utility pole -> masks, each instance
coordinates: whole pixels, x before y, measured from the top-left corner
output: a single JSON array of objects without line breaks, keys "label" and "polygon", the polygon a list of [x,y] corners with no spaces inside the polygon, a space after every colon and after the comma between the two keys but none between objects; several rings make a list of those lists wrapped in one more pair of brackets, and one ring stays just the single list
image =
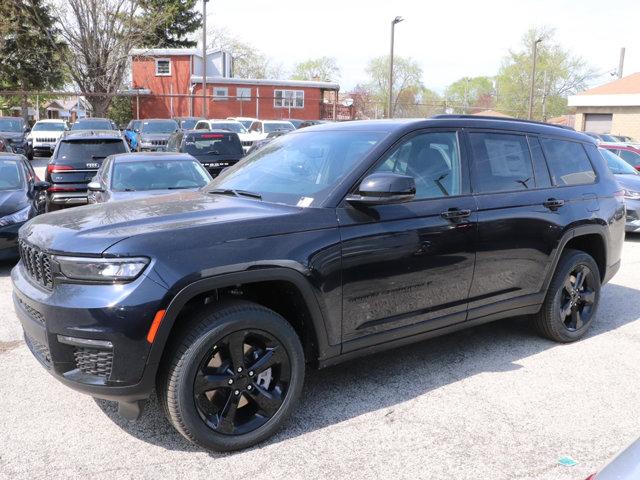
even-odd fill
[{"label": "utility pole", "polygon": [[535,80],[536,67],[537,57],[537,48],[538,44],[542,41],[542,37],[535,40],[533,47],[533,61],[531,79],[530,93],[528,115],[528,119],[530,120],[532,119],[533,111],[534,94]]},{"label": "utility pole", "polygon": [[202,40],[202,114],[205,119],[207,118],[206,87],[207,65],[207,57],[206,53],[207,49],[206,36],[207,26],[207,18],[206,7],[208,0],[203,0],[203,26],[202,33],[203,31]]},{"label": "utility pole", "polygon": [[620,53],[619,64],[617,73],[618,79],[622,78],[623,74],[624,61],[625,53],[625,47],[621,47]]},{"label": "utility pole", "polygon": [[393,68],[394,46],[394,37],[395,25],[405,20],[401,16],[396,16],[391,23],[391,31],[390,54],[389,83],[388,113],[388,118],[393,118],[393,114],[392,110],[393,106]]},{"label": "utility pole", "polygon": [[542,119],[545,123],[547,119],[546,117],[547,89],[547,70],[544,71],[543,84],[543,89],[542,110]]}]

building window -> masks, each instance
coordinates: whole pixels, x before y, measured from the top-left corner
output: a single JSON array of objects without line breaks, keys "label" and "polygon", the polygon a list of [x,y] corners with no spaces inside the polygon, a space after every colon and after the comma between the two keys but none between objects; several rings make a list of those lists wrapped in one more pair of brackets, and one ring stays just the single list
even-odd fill
[{"label": "building window", "polygon": [[161,59],[159,58],[155,60],[156,66],[156,76],[170,76],[171,74],[171,64],[170,59]]},{"label": "building window", "polygon": [[236,99],[239,101],[249,101],[251,98],[251,88],[247,88],[239,87],[236,90]]},{"label": "building window", "polygon": [[214,87],[213,92],[214,100],[227,100],[228,98],[228,88],[226,87]]},{"label": "building window", "polygon": [[304,90],[274,90],[274,108],[304,108]]}]

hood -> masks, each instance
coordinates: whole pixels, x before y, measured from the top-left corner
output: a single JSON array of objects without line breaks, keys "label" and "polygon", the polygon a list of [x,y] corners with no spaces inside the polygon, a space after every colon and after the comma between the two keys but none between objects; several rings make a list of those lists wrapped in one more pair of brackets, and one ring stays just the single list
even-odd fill
[{"label": "hood", "polygon": [[0,217],[12,214],[26,207],[29,203],[25,190],[12,190],[10,191],[0,191]]},{"label": "hood", "polygon": [[264,133],[253,132],[251,133],[245,134],[246,136],[245,140],[250,141],[254,141],[264,139],[266,138],[268,134]]},{"label": "hood", "polygon": [[[261,236],[282,232],[283,226],[275,217],[282,217],[300,212],[301,208],[263,202],[251,199],[212,194],[197,191],[153,196],[135,200],[126,200],[62,210],[35,217],[20,229],[20,237],[32,244],[47,251],[83,254],[99,254],[116,243],[129,237],[140,235],[157,234],[165,238],[167,232],[173,233],[172,237],[181,237],[175,233],[181,229],[216,228],[214,233],[209,233],[219,242],[248,237],[245,222],[251,222],[252,236]],[[228,225],[234,224],[234,229]]]},{"label": "hood", "polygon": [[620,186],[625,189],[637,192],[640,192],[640,175],[630,175],[632,174],[624,175],[616,174],[614,175]]},{"label": "hood", "polygon": [[163,140],[168,140],[168,139],[171,135],[171,133],[141,133],[140,136],[140,140],[142,141]]},{"label": "hood", "polygon": [[54,138],[58,139],[59,138],[65,133],[64,131],[54,130],[40,130],[36,131],[31,131],[28,136],[28,137],[32,138],[36,138],[40,137],[45,138]]},{"label": "hood", "polygon": [[18,140],[19,141],[24,139],[25,137],[25,133],[21,132],[10,132],[0,131],[0,137],[4,138],[5,139],[14,141]]},{"label": "hood", "polygon": [[254,139],[255,139],[256,134],[254,133],[250,133],[246,132],[248,133],[239,133],[238,136],[241,142],[242,141],[250,141]]}]

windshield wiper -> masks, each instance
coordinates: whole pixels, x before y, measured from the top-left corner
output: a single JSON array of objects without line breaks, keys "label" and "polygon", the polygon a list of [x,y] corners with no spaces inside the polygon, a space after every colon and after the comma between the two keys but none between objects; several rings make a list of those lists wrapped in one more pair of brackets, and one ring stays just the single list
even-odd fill
[{"label": "windshield wiper", "polygon": [[106,156],[96,155],[92,155],[91,158],[94,159],[102,159],[106,158]]},{"label": "windshield wiper", "polygon": [[254,198],[261,200],[262,196],[257,193],[244,190],[230,189],[214,189],[207,192],[211,194],[231,195],[238,196],[238,197],[243,196]]},{"label": "windshield wiper", "polygon": [[179,189],[183,189],[196,188],[198,187],[188,186],[173,186],[172,187],[168,187],[166,188],[170,190]]},{"label": "windshield wiper", "polygon": [[220,155],[220,152],[217,150],[212,150],[205,153],[208,155]]}]

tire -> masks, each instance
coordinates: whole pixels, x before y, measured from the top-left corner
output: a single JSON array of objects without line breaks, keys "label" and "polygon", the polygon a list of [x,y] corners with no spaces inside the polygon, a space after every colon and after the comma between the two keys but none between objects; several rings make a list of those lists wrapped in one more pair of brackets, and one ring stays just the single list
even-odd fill
[{"label": "tire", "polygon": [[[540,312],[533,317],[533,325],[542,336],[557,342],[568,343],[578,340],[584,336],[592,324],[596,314],[600,296],[601,284],[599,269],[594,259],[588,254],[580,250],[567,249],[562,255],[559,261]],[[579,278],[582,271],[582,282]]]},{"label": "tire", "polygon": [[300,395],[304,379],[305,360],[302,345],[296,332],[286,320],[275,312],[260,305],[244,301],[234,301],[223,303],[194,316],[170,348],[159,375],[157,389],[159,400],[171,424],[188,440],[206,449],[216,451],[229,451],[247,448],[268,438],[281,427],[292,411]]}]

